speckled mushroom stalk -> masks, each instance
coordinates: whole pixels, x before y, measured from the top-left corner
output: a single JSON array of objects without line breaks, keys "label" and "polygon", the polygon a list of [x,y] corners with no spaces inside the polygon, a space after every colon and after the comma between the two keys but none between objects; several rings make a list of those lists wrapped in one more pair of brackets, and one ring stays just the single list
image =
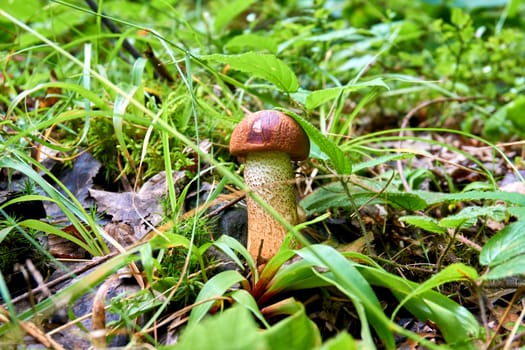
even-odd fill
[{"label": "speckled mushroom stalk", "polygon": [[[307,159],[309,152],[309,140],[303,129],[291,118],[280,112],[268,110],[255,113],[248,116],[240,122],[233,132],[230,143],[230,151],[232,155],[238,156],[245,160],[244,180],[246,184],[251,191],[255,192],[291,224],[298,224],[297,211],[293,180],[294,176],[291,160],[297,161]],[[277,253],[287,233],[286,229],[249,196],[247,196],[248,224],[248,239],[247,248],[258,264],[264,264]]]}]

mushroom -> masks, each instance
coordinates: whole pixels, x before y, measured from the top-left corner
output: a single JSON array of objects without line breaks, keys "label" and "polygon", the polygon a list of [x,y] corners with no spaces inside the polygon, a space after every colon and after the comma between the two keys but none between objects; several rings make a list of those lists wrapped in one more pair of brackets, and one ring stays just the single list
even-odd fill
[{"label": "mushroom", "polygon": [[[310,145],[309,140],[305,132],[296,121],[281,112],[270,110],[264,110],[249,115],[242,120],[233,131],[230,142],[230,154],[245,160],[244,178],[249,190],[257,194],[291,224],[297,224],[298,218],[293,181],[294,177],[291,160],[296,161],[308,158]],[[286,229],[249,196],[247,196],[248,226],[248,239],[247,246],[248,250],[258,264],[264,264],[276,254],[282,244],[287,233]]]}]

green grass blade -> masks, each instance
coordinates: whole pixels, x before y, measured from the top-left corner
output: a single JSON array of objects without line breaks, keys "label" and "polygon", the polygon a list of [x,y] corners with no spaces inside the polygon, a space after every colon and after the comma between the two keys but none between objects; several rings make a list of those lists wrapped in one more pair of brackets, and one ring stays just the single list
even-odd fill
[{"label": "green grass blade", "polygon": [[44,222],[37,220],[32,219],[28,219],[18,223],[19,226],[24,227],[35,230],[40,231],[60,237],[70,241],[74,243],[83,249],[88,252],[92,251],[91,247],[81,240],[76,237],[61,230],[54,226]]},{"label": "green grass blade", "polygon": [[245,247],[237,240],[227,235],[223,235],[213,242],[213,245],[217,247],[236,263],[238,267],[243,268],[243,264],[238,257],[236,253],[240,254],[245,260],[248,264],[250,271],[257,273],[257,271],[253,257],[249,253]]},{"label": "green grass blade", "polygon": [[242,289],[231,292],[231,296],[238,304],[242,305],[247,309],[262,323],[265,328],[270,328],[270,326],[261,312],[258,306],[256,301],[251,294],[247,290]]},{"label": "green grass blade", "polygon": [[[479,338],[482,332],[481,328],[477,320],[467,309],[445,296],[431,290],[425,292],[417,295],[413,298],[407,300],[404,307],[420,320],[424,322],[429,320],[437,324],[449,346],[456,348],[475,350],[474,340]],[[418,288],[418,284],[389,273],[379,268],[359,265],[357,268],[368,282],[372,285],[389,289],[395,295],[398,300],[402,300],[413,291]],[[405,334],[414,339],[420,338],[419,336],[409,333]]]},{"label": "green grass blade", "polygon": [[461,263],[457,263],[448,266],[421,284],[407,295],[398,305],[392,314],[391,318],[393,321],[398,312],[408,300],[427,291],[429,291],[446,283],[463,281],[474,282],[478,277],[477,271],[472,267]]},{"label": "green grass blade", "polygon": [[236,271],[232,270],[228,270],[220,273],[212,277],[202,288],[197,297],[195,302],[200,304],[196,306],[191,312],[188,321],[188,328],[195,327],[206,315],[215,302],[215,298],[221,297],[232,287],[236,284],[246,280],[244,277]]},{"label": "green grass blade", "polygon": [[[84,62],[82,78],[82,85],[85,90],[90,91],[91,89],[91,77],[89,73],[91,66],[92,44],[87,42],[84,46]],[[84,98],[84,108],[86,112],[86,115],[84,119],[84,124],[82,134],[78,142],[79,145],[84,141],[87,136],[90,126],[90,120],[91,102],[88,98]]]},{"label": "green grass blade", "polygon": [[[18,315],[18,319],[25,321],[29,320],[34,317],[51,317],[55,310],[66,306],[80,296],[96,286],[109,276],[128,264],[137,259],[136,250],[132,250],[120,254],[102,264],[73,283],[52,296],[43,300],[32,308],[23,312]],[[6,330],[5,326],[0,326],[0,335]]]},{"label": "green grass blade", "polygon": [[[325,245],[313,245],[297,251],[296,253],[313,265],[327,270],[327,273],[318,273],[319,276],[330,282],[350,298],[358,310],[362,306],[366,314],[366,320],[361,319],[362,335],[367,336],[363,340],[367,343],[374,344],[367,330],[371,324],[375,329],[387,348],[393,349],[395,344],[391,328],[382,310],[382,308],[377,297],[367,281],[356,268],[353,263],[348,260],[333,248]],[[322,260],[318,257],[323,257]]]}]

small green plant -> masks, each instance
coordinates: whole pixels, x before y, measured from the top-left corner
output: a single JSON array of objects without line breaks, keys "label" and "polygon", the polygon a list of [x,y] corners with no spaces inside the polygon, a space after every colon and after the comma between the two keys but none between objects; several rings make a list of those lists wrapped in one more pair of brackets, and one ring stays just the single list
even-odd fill
[{"label": "small green plant", "polygon": [[[80,236],[71,235],[54,222],[23,218],[1,222],[0,239],[17,232],[32,238],[51,233],[68,239],[106,262],[27,310],[18,312],[1,277],[0,292],[10,313],[0,326],[2,341],[12,336],[23,322],[51,318],[53,308],[66,307],[120,269],[140,258],[143,271],[134,275],[143,290],[134,295],[116,297],[109,307],[123,317],[106,328],[127,330],[132,337],[162,348],[156,336],[188,321],[178,344],[164,347],[198,348],[210,345],[220,349],[233,347],[302,348],[396,348],[400,336],[430,349],[511,346],[519,324],[511,332],[490,328],[484,306],[485,286],[523,274],[523,195],[499,191],[500,176],[513,172],[519,180],[519,152],[491,144],[523,136],[523,32],[523,6],[517,1],[484,1],[482,6],[458,0],[435,6],[433,1],[354,2],[350,1],[281,2],[257,1],[98,2],[99,10],[61,1],[32,0],[0,10],[0,101],[0,168],[6,173],[29,178],[37,191],[11,200],[11,204],[37,200],[55,203]],[[108,184],[117,179],[126,191],[137,190],[146,179],[162,171],[186,170],[197,194],[205,182],[217,187],[207,201],[232,188],[247,192],[226,149],[233,126],[248,112],[281,107],[305,129],[312,143],[311,160],[298,168],[303,206],[309,222],[293,228],[256,196],[252,197],[281,223],[304,247],[293,251],[284,247],[260,272],[240,242],[225,236],[212,243],[207,238],[208,223],[199,213],[190,218],[184,216],[190,185],[179,192],[169,175],[163,215],[174,229],[154,230],[137,244],[110,254],[114,241],[101,227],[96,215],[85,208],[37,158],[28,156],[32,147],[41,146],[49,154],[72,155],[81,150],[95,154],[105,165]],[[313,320],[310,293],[323,300],[339,299],[356,327],[328,332]],[[329,237],[345,224],[365,247],[356,252],[335,239],[312,245],[299,234],[304,228]],[[425,323],[437,333],[431,340],[398,324],[404,316]],[[238,270],[222,271],[212,249],[219,249]],[[476,182],[459,181],[447,166],[474,172]],[[481,159],[468,148],[493,154]],[[453,153],[456,157],[442,157],[435,149]]]},{"label": "small green plant", "polygon": [[[428,287],[424,288],[386,272],[366,256],[354,253],[347,256],[326,245],[311,245],[297,251],[283,249],[269,262],[259,276],[253,267],[251,270],[252,280],[247,279],[235,271],[225,271],[211,278],[203,287],[196,301],[198,305],[192,310],[186,331],[188,334],[187,347],[203,341],[196,338],[199,333],[193,330],[210,309],[220,309],[232,302],[251,312],[253,317],[262,323],[267,331],[271,332],[274,327],[279,327],[279,322],[272,326],[276,319],[283,315],[289,315],[291,326],[294,322],[294,315],[285,310],[294,309],[295,300],[279,297],[293,291],[315,288],[335,287],[352,301],[361,322],[361,344],[374,347],[374,341],[370,326],[372,326],[386,347],[393,348],[394,342],[392,331],[416,340],[431,348],[435,347],[416,334],[403,329],[385,315],[371,286],[379,286],[390,289],[400,301],[406,298],[404,306],[422,320],[430,320],[438,324],[449,344],[466,348],[473,348],[474,341],[480,337],[480,328],[474,317],[465,309]],[[466,266],[458,266],[451,278],[451,268],[438,276],[448,275],[439,280],[438,284],[461,279],[471,280],[476,276],[474,270]],[[248,260],[248,266],[253,266],[248,252],[235,241],[221,238],[216,244],[227,252],[232,253],[231,247]],[[312,347],[317,344],[310,339],[304,346]],[[350,258],[368,262],[363,264],[354,263]],[[289,261],[296,253],[301,259]],[[241,289],[230,289],[240,283]],[[300,328],[294,328],[297,333],[305,330]],[[237,256],[233,253],[230,258],[237,260]],[[444,315],[443,309],[449,310]]]}]

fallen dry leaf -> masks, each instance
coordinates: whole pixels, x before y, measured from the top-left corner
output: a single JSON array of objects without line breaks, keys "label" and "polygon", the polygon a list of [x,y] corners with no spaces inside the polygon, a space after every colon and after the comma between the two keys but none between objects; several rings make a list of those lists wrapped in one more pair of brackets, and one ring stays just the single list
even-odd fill
[{"label": "fallen dry leaf", "polygon": [[[162,220],[164,216],[164,208],[162,204],[162,198],[166,195],[167,191],[166,176],[165,172],[161,172],[147,181],[138,192],[122,192],[118,193],[92,189],[89,189],[90,196],[94,199],[97,206],[97,211],[111,216],[113,222],[120,222],[130,225],[135,235],[135,239],[139,239],[150,231],[151,227],[159,224]],[[181,182],[185,177],[185,173],[181,171],[173,173],[173,182],[176,184]]]}]

